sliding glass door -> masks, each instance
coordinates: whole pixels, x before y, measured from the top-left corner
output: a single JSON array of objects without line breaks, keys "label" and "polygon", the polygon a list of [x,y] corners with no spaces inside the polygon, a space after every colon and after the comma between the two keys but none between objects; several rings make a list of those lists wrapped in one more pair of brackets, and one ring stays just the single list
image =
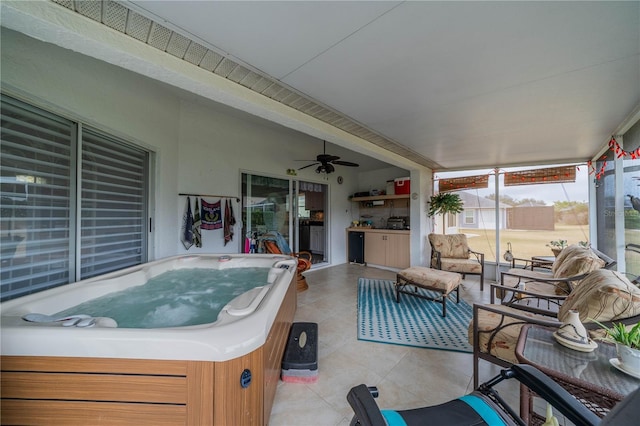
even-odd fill
[{"label": "sliding glass door", "polygon": [[245,237],[244,252],[256,252],[255,242],[264,234],[268,232],[279,232],[293,248],[291,230],[291,195],[292,190],[290,180],[242,173],[242,204],[243,236]]},{"label": "sliding glass door", "polygon": [[299,251],[307,251],[312,253],[312,259],[313,263],[322,263],[327,261],[327,240],[326,236],[327,230],[326,223],[327,201],[327,191],[328,185],[324,184],[302,181],[298,181],[296,198],[298,202],[297,218],[295,226],[298,230]]},{"label": "sliding glass door", "polygon": [[322,263],[328,260],[328,252],[326,219],[328,186],[323,184],[242,173],[242,205],[243,233],[245,240],[243,252],[255,252],[260,251],[258,241],[263,234],[276,232],[280,233],[294,252],[303,251],[311,252],[313,256],[313,263]]}]

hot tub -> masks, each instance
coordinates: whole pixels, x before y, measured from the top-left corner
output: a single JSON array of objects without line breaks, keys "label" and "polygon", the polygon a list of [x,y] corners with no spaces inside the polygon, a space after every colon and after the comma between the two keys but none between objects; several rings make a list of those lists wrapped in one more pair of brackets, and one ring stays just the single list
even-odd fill
[{"label": "hot tub", "polygon": [[[265,424],[268,419],[280,370],[280,362],[296,306],[295,278],[297,261],[289,256],[257,255],[215,255],[177,256],[134,267],[9,301],[1,304],[2,421],[36,424],[58,419],[60,423],[99,423],[125,420],[132,423],[175,424]],[[256,267],[269,268],[267,282],[231,300],[212,323],[150,329],[113,327],[113,321],[99,321],[92,327],[64,327],[57,323],[36,323],[23,320],[24,315],[34,313],[51,315],[98,297],[143,284],[148,280],[167,271],[204,268],[213,270]]]}]

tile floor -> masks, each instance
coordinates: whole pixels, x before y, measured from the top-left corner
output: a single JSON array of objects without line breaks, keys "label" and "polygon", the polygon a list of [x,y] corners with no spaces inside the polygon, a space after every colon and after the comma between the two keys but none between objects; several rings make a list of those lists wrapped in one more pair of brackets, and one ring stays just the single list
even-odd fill
[{"label": "tile floor", "polygon": [[[305,272],[310,289],[298,294],[298,309],[294,321],[318,322],[319,343],[319,371],[317,384],[279,383],[269,423],[271,426],[294,425],[348,425],[353,414],[346,400],[346,396],[350,388],[361,383],[377,386],[381,394],[376,401],[381,408],[405,409],[442,403],[468,393],[472,390],[473,367],[471,354],[384,344],[357,340],[356,330],[357,312],[357,282],[359,277],[389,279],[395,279],[395,272],[381,269],[356,265],[346,264]],[[467,277],[459,295],[468,302],[488,302],[489,292],[486,281],[484,292],[480,292],[477,277]],[[518,407],[518,384],[513,382],[500,383],[497,389],[512,407]],[[499,372],[499,368],[492,364],[481,361],[481,381],[491,378]]]}]

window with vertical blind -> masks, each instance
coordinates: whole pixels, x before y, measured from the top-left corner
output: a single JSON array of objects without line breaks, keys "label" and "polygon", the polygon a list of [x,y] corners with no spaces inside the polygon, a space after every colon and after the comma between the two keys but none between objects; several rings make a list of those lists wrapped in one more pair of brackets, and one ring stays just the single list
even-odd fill
[{"label": "window with vertical blind", "polygon": [[7,96],[1,95],[1,219],[1,299],[6,300],[142,263],[147,260],[148,175],[149,154],[145,151],[105,133],[58,116]]},{"label": "window with vertical blind", "polygon": [[84,127],[82,133],[81,214],[81,254],[80,259],[82,279],[146,262],[146,203],[147,197],[146,184],[148,172],[148,160],[146,152],[124,144],[99,132]]}]

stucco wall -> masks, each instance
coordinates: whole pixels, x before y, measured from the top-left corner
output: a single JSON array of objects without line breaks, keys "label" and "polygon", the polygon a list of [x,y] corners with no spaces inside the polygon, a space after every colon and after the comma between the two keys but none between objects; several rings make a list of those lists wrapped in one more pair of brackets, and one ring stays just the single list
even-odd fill
[{"label": "stucco wall", "polygon": [[[184,93],[179,90],[132,72],[47,43],[40,42],[10,30],[2,28],[2,90],[40,106],[103,129],[155,152],[155,172],[152,199],[154,227],[150,257],[159,258],[185,252],[179,241],[179,230],[185,200],[177,194],[181,192],[240,195],[240,176],[242,171],[286,178],[286,169],[300,166],[296,159],[308,159],[311,152],[315,156],[319,141],[315,138],[202,98]],[[298,178],[329,184],[331,229],[328,242],[332,249],[331,262],[340,264],[346,260],[344,231],[351,219],[349,196],[358,186],[358,169],[341,168],[340,173],[344,178],[342,186],[336,183],[337,174],[329,175],[326,180],[311,169],[299,173]],[[224,247],[222,231],[206,231],[202,252],[238,252],[238,245]],[[235,244],[240,240],[238,224]]]}]

